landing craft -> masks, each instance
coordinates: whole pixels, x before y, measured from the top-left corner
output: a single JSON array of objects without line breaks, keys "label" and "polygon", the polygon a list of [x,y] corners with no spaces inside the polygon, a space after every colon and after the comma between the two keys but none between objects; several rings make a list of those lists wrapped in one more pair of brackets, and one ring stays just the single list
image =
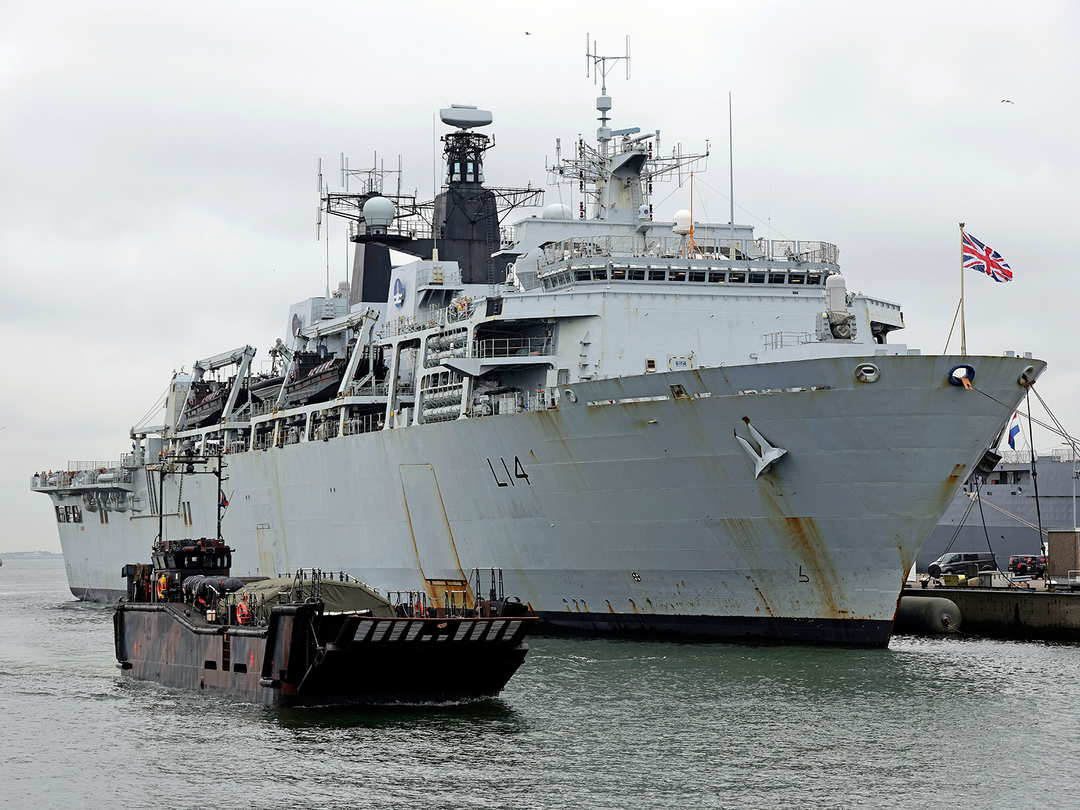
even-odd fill
[{"label": "landing craft", "polygon": [[[448,600],[446,607],[429,606],[423,592],[383,594],[343,573],[309,569],[286,576],[245,581],[231,576],[232,551],[220,534],[220,513],[226,509],[219,498],[217,532],[211,537],[154,540],[150,562],[125,565],[128,595],[117,603],[114,613],[114,641],[118,668],[128,677],[278,707],[348,704],[446,704],[495,698],[522,663],[529,649],[523,638],[536,622],[516,599],[504,597],[500,570],[473,571],[474,602]],[[165,478],[182,468],[191,476],[214,474],[220,492],[224,460],[221,455],[203,456],[165,456],[152,466],[162,488]]]}]

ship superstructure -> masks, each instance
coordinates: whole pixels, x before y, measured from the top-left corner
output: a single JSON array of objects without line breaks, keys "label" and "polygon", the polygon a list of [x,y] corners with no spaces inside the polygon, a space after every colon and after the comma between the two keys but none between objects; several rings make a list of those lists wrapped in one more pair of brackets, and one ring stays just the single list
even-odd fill
[{"label": "ship superstructure", "polygon": [[[54,498],[72,591],[85,598],[111,598],[124,592],[119,568],[152,538],[160,513],[177,536],[208,526],[196,480],[177,467],[159,495],[148,490],[146,466],[160,454],[229,452],[224,528],[233,543],[236,573],[267,575],[313,563],[395,588],[422,579],[435,602],[467,598],[469,569],[498,564],[513,590],[555,631],[872,644],[887,644],[902,581],[923,542],[1045,364],[1027,357],[932,357],[887,340],[904,322],[899,305],[846,290],[835,246],[822,241],[760,240],[747,225],[695,223],[687,211],[654,220],[650,183],[685,175],[708,154],[660,156],[659,132],[611,131],[605,86],[596,147],[579,141],[572,158],[556,158],[551,178],[587,190],[588,208],[553,204],[504,233],[498,215],[538,196],[531,188],[484,193],[482,160],[490,114],[470,107],[447,108],[447,184],[440,200],[425,206],[367,185],[359,195],[322,194],[325,212],[349,217],[357,251],[351,283],[290,308],[287,340],[275,345],[276,372],[256,379],[240,370],[248,350],[226,353],[236,366],[217,421],[184,421],[185,410],[207,400],[192,375],[175,375],[161,425],[133,428],[136,451],[115,468],[65,471],[33,485]],[[418,256],[406,265],[390,266],[390,248]]]}]

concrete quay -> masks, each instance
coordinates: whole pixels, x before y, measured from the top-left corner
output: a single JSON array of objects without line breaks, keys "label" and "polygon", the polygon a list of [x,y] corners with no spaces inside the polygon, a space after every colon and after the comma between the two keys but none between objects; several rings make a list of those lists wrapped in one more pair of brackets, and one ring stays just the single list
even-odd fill
[{"label": "concrete quay", "polygon": [[1080,641],[1080,592],[1044,590],[1044,583],[1036,581],[1028,588],[935,587],[931,588],[905,587],[901,596],[915,598],[942,597],[955,603],[960,613],[960,633],[995,638],[1022,640],[1034,639]]}]

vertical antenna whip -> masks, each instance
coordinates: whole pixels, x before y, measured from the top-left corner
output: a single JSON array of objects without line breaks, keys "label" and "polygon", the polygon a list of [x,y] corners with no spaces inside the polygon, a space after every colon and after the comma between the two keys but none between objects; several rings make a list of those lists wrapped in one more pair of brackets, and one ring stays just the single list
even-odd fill
[{"label": "vertical antenna whip", "polygon": [[733,130],[732,119],[732,94],[729,90],[729,172],[730,192],[729,196],[730,208],[730,238],[734,240],[734,208],[733,185],[733,139],[732,134]]},{"label": "vertical antenna whip", "polygon": [[[433,123],[433,183],[434,189],[433,196],[433,200],[437,200],[439,190],[437,156],[437,132],[436,115],[433,113],[432,119]],[[437,253],[438,229],[436,221],[437,204],[432,207],[432,228],[433,250],[433,260]]]},{"label": "vertical antenna whip", "polygon": [[321,239],[321,219],[322,209],[323,187],[323,181],[321,169],[321,157],[318,161],[317,177],[318,183],[319,205],[317,206],[316,219],[316,235],[317,241]]}]

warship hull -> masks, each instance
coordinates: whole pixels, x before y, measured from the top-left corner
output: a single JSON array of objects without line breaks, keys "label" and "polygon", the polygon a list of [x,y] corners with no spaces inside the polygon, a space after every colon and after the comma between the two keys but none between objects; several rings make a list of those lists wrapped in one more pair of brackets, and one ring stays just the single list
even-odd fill
[{"label": "warship hull", "polygon": [[[549,631],[611,635],[887,645],[904,577],[927,538],[1022,396],[1021,375],[1038,376],[1045,364],[1018,357],[954,357],[883,353],[806,359],[577,382],[565,388],[557,408],[399,428],[231,454],[223,530],[235,541],[234,571],[239,575],[273,575],[307,561],[406,591],[421,577],[435,593],[446,583],[464,581],[472,567],[499,565],[507,586],[538,614]],[[123,595],[122,565],[141,555],[158,530],[142,468],[130,475],[134,511],[59,525],[71,591],[83,599],[112,599]],[[168,476],[162,502],[167,536],[213,526],[215,494],[200,492],[197,477]],[[962,362],[977,370],[973,389],[950,384],[949,371]],[[758,438],[786,452],[763,470],[751,452],[766,453]],[[856,371],[867,363],[880,370],[878,378],[861,382]]]}]

